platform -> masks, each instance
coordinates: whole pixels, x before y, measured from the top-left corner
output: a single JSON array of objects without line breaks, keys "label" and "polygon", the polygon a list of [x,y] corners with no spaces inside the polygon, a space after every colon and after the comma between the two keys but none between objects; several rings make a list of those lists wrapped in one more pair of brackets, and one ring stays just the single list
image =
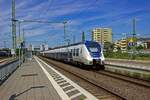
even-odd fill
[{"label": "platform", "polygon": [[146,80],[148,80],[149,82],[150,78],[150,62],[148,61],[133,60],[119,59],[109,59],[107,58],[105,62],[105,70],[120,74],[136,78]]},{"label": "platform", "polygon": [[98,99],[85,90],[57,71],[43,61],[37,57],[34,58],[36,59],[29,60],[27,61],[12,74],[0,87],[0,100],[81,100],[79,99],[86,100],[96,100]]},{"label": "platform", "polygon": [[150,61],[138,60],[133,60],[119,59],[110,59],[112,58],[108,59],[108,57],[105,62],[105,64],[107,64],[121,66],[128,68],[138,69],[141,70],[150,71]]}]

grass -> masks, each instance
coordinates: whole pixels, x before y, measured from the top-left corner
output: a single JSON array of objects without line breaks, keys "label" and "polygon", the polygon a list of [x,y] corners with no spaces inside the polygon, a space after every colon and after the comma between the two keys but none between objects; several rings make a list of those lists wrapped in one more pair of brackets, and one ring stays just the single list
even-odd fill
[{"label": "grass", "polygon": [[135,71],[132,75],[134,76],[132,77],[139,78],[141,77],[141,74],[136,72]]},{"label": "grass", "polygon": [[133,57],[132,58],[131,54],[127,53],[115,52],[104,52],[104,56],[107,58],[121,59],[128,59],[141,60],[150,60],[150,54],[143,54],[141,53],[137,54]]},{"label": "grass", "polygon": [[116,73],[127,76],[135,78],[142,79],[150,81],[150,73],[141,71],[136,72],[138,71],[125,70],[125,69],[111,68],[107,67],[105,70]]},{"label": "grass", "polygon": [[150,75],[149,74],[145,74],[143,75],[144,79],[149,80],[150,80]]}]

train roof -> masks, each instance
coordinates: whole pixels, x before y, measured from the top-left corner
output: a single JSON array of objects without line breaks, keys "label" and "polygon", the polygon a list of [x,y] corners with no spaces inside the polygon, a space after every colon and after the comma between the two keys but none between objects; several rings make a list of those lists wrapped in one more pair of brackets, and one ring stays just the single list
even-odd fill
[{"label": "train roof", "polygon": [[99,44],[97,42],[93,41],[86,41],[84,42],[80,42],[68,45],[56,47],[55,47],[50,50],[61,48],[67,47],[74,46],[81,44],[88,44],[89,46],[90,43],[94,43]]}]

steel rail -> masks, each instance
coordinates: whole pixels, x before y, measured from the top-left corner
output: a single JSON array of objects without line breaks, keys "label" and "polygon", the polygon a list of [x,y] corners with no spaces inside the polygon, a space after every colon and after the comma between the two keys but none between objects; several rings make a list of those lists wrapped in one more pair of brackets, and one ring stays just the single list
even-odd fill
[{"label": "steel rail", "polygon": [[93,84],[93,85],[103,89],[108,92],[111,93],[111,94],[116,96],[122,99],[122,100],[126,100],[127,99],[118,94],[113,92],[108,89],[105,88],[98,85],[98,84],[100,84],[95,81],[86,77],[84,77],[78,73],[76,73],[72,71],[70,71],[64,68],[60,67],[57,65],[51,62],[50,63],[48,58],[40,57],[42,59],[50,64],[63,70],[71,74],[73,74],[73,75],[82,79],[85,81],[89,82],[89,83]]}]

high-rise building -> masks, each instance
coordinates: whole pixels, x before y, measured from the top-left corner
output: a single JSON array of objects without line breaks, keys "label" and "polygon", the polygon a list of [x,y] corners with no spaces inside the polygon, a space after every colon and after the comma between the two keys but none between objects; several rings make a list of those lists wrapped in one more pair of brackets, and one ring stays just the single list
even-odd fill
[{"label": "high-rise building", "polygon": [[112,29],[110,28],[96,28],[92,30],[92,37],[91,37],[93,41],[99,42],[101,44],[105,44],[103,43],[108,42],[112,43]]}]

